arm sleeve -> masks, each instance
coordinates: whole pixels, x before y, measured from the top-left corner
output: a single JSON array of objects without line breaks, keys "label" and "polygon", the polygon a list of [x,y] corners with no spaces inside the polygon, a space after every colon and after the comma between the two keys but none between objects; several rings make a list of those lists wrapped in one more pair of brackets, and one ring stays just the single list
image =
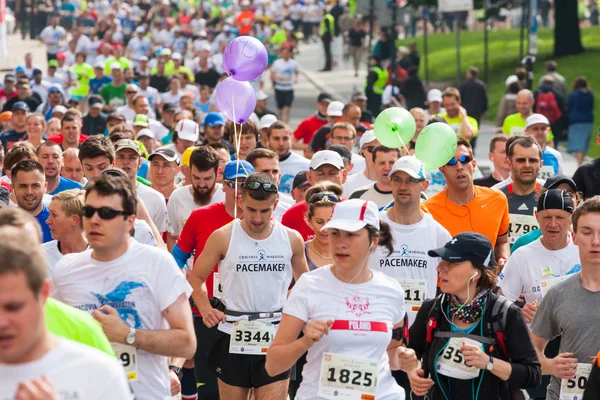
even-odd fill
[{"label": "arm sleeve", "polygon": [[517,300],[523,288],[522,280],[519,266],[520,254],[514,254],[508,259],[507,263],[502,271],[498,276],[498,287],[500,287],[504,296],[513,302]]},{"label": "arm sleeve", "polygon": [[283,313],[284,313],[297,318],[307,323],[309,319],[309,315],[308,300],[307,296],[310,295],[310,286],[307,278],[303,274],[295,284],[284,306]]},{"label": "arm sleeve", "polygon": [[424,302],[418,312],[414,321],[409,330],[409,340],[408,347],[414,350],[418,359],[421,359],[424,355],[426,343],[428,320],[430,312],[436,300],[437,299],[429,299]]},{"label": "arm sleeve", "polygon": [[509,135],[510,133],[510,126],[509,128],[508,123],[506,119],[507,118],[504,118],[502,124],[502,133]]},{"label": "arm sleeve", "polygon": [[184,225],[182,230],[177,241],[177,245],[180,250],[184,253],[192,253],[196,246],[196,227],[201,227],[197,223],[197,213],[193,211],[188,219]]},{"label": "arm sleeve", "polygon": [[502,194],[505,200],[504,209],[502,219],[499,230],[498,235],[499,236],[506,234],[508,232],[510,221],[508,206],[508,202],[503,192]]},{"label": "arm sleeve", "polygon": [[306,130],[305,126],[306,124],[304,119],[298,126],[296,130],[295,130],[293,134],[296,139],[299,140],[303,139],[307,133],[305,132]]},{"label": "arm sleeve", "polygon": [[176,217],[176,208],[179,207],[179,204],[175,204],[176,202],[172,200],[171,199],[167,205],[167,209],[168,219],[169,219],[172,233],[173,236],[179,236],[181,233],[182,228],[180,225],[179,221]]},{"label": "arm sleeve", "polygon": [[186,264],[188,260],[191,255],[191,253],[187,253],[183,251],[179,248],[178,244],[176,243],[173,248],[172,253],[173,256],[177,264],[180,269],[184,269],[186,268]]},{"label": "arm sleeve", "polygon": [[507,351],[510,358],[510,362],[512,369],[511,375],[507,381],[511,387],[520,388],[535,388],[539,386],[541,382],[541,366],[530,336],[527,325],[521,312],[516,305],[511,305],[507,312],[508,313],[505,330]]},{"label": "arm sleeve", "polygon": [[192,292],[192,288],[179,270],[175,261],[171,255],[165,253],[158,249],[151,255],[158,260],[153,263],[158,263],[153,276],[155,276],[153,292],[158,294],[158,301],[161,312],[165,311],[169,307],[178,299],[181,294],[185,294],[188,298]]}]

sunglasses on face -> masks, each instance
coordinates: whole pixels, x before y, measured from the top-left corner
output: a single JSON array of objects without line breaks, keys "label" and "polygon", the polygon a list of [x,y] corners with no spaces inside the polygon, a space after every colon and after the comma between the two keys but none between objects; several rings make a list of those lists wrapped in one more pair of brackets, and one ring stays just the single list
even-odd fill
[{"label": "sunglasses on face", "polygon": [[452,157],[450,160],[446,165],[449,166],[455,166],[459,162],[464,165],[470,163],[473,159],[473,157],[469,155],[463,155],[459,157]]},{"label": "sunglasses on face", "polygon": [[120,215],[128,216],[129,213],[111,208],[107,207],[103,207],[97,208],[87,205],[82,208],[82,213],[85,218],[92,218],[97,211],[99,218],[105,220],[111,220]]},{"label": "sunglasses on face", "polygon": [[321,201],[325,199],[327,199],[327,201],[335,203],[340,202],[340,200],[338,196],[334,194],[330,193],[316,193],[310,198],[309,203],[313,203]]},{"label": "sunglasses on face", "polygon": [[276,185],[268,182],[258,182],[254,181],[252,182],[245,182],[242,186],[243,188],[251,190],[258,190],[262,188],[262,190],[267,191],[265,192],[277,193],[278,190]]},{"label": "sunglasses on face", "polygon": [[224,180],[223,183],[228,186],[228,187],[234,189],[236,186],[240,187],[242,186],[244,182],[240,181],[230,180]]}]

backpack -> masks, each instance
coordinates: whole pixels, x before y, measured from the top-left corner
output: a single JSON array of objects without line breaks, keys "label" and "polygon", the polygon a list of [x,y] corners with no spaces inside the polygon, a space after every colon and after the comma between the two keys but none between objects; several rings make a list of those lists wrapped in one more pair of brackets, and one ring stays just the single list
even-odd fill
[{"label": "backpack", "polygon": [[539,92],[537,99],[536,111],[541,114],[545,116],[549,121],[551,125],[558,121],[562,117],[562,113],[558,105],[554,92],[550,91],[546,92]]}]

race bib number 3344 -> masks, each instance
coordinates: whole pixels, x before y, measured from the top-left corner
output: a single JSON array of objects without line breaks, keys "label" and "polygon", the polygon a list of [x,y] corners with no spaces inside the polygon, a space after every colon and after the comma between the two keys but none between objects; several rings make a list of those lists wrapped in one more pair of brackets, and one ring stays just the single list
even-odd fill
[{"label": "race bib number 3344", "polygon": [[321,371],[318,390],[318,396],[329,399],[374,400],[377,392],[378,378],[378,360],[331,353],[324,353],[322,357]]},{"label": "race bib number 3344", "polygon": [[256,321],[247,321],[243,320],[234,322],[230,342],[229,353],[236,354],[261,355],[265,355],[268,348],[271,344],[274,337],[274,327],[272,323]]}]

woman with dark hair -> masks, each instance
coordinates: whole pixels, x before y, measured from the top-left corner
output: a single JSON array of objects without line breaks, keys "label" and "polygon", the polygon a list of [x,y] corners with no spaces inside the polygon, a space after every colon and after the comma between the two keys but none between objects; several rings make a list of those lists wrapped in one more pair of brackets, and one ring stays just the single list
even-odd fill
[{"label": "woman with dark hair", "polygon": [[333,258],[329,248],[329,231],[321,231],[322,227],[330,220],[332,215],[334,206],[341,201],[341,197],[343,190],[341,186],[334,184],[336,191],[325,191],[313,194],[307,199],[308,211],[306,219],[308,224],[313,230],[315,235],[314,238],[306,241],[304,247],[308,265],[310,270],[314,270],[325,265],[330,264]]},{"label": "woman with dark hair", "polygon": [[590,89],[587,79],[584,77],[578,77],[574,83],[574,90],[569,95],[567,99],[567,107],[569,123],[568,130],[568,138],[567,151],[574,154],[579,166],[583,163],[586,154],[589,149],[590,140],[593,128],[594,116],[594,96]]},{"label": "woman with dark hair", "polygon": [[[376,398],[380,400],[405,400],[404,390],[397,385],[391,374],[391,369],[411,370],[416,367],[415,353],[400,345],[405,333],[406,315],[404,307],[404,293],[398,282],[380,272],[368,269],[368,258],[378,246],[385,246],[392,252],[392,239],[389,225],[379,221],[377,206],[373,202],[355,199],[337,203],[330,221],[321,230],[329,232],[329,247],[332,257],[332,263],[302,275],[292,290],[284,308],[281,322],[275,338],[268,350],[265,367],[270,376],[274,376],[288,370],[308,350],[307,361],[302,374],[303,379],[295,399],[331,398],[336,395],[346,398]],[[297,338],[303,330],[304,336]]]},{"label": "woman with dark hair", "polygon": [[520,389],[539,387],[541,379],[541,367],[530,337],[528,328],[520,309],[507,299],[493,293],[496,281],[494,252],[490,241],[483,235],[473,232],[464,232],[456,236],[442,248],[431,250],[427,253],[433,257],[439,257],[443,260],[438,267],[441,295],[423,303],[411,328],[409,345],[422,361],[420,367],[408,373],[412,391],[417,396],[428,396],[430,400],[461,400],[494,399],[507,400],[520,398]]}]

